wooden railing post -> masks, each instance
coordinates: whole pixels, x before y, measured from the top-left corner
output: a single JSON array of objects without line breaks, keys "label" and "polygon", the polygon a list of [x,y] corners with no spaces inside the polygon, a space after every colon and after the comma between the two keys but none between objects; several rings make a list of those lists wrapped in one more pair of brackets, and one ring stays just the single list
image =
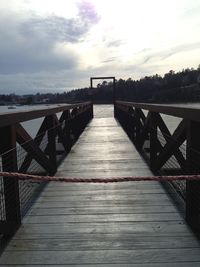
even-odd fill
[{"label": "wooden railing post", "polygon": [[[5,221],[1,221],[1,227],[0,232],[5,235],[11,235],[17,230],[21,223],[20,201],[19,194],[19,187],[18,178],[9,177],[7,178],[3,178],[3,185],[5,212]],[[7,126],[0,128],[0,153],[2,156],[2,170],[10,172],[17,171],[17,155],[15,147],[16,147],[16,135],[14,126],[10,125],[12,126]]]},{"label": "wooden railing post", "polygon": [[114,118],[117,118],[117,105],[115,101],[114,104]]},{"label": "wooden railing post", "polygon": [[[188,121],[187,134],[187,162],[188,174],[199,174],[200,172],[200,123],[195,121]],[[196,233],[200,234],[200,182],[198,181],[187,181],[186,184],[186,220],[188,223]]]},{"label": "wooden railing post", "polygon": [[57,169],[56,149],[56,132],[54,120],[54,116],[52,115],[50,116],[48,116],[48,148],[48,155],[53,168],[53,171],[50,171],[50,175],[54,175]]},{"label": "wooden railing post", "polygon": [[90,103],[90,118],[91,120],[94,116],[93,103]]},{"label": "wooden railing post", "polygon": [[155,173],[157,169],[156,168],[157,150],[157,130],[156,117],[154,112],[150,112],[150,130],[149,128],[150,136],[150,167],[153,173]]},{"label": "wooden railing post", "polygon": [[140,135],[140,122],[139,109],[137,108],[135,108],[135,113],[134,111],[135,117],[135,138],[134,143],[135,141],[135,145],[139,150],[140,138],[141,138]]},{"label": "wooden railing post", "polygon": [[73,140],[71,138],[71,121],[70,112],[68,109],[66,112],[65,110],[64,117],[64,132],[66,139],[67,144],[67,148],[68,152],[69,152],[73,144]]}]

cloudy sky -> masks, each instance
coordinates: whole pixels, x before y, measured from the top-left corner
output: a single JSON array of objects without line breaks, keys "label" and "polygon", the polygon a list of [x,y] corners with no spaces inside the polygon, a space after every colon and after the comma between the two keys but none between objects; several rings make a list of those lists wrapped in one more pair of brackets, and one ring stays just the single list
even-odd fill
[{"label": "cloudy sky", "polygon": [[25,94],[41,92],[62,92],[69,89],[89,86],[89,76],[114,76],[118,78],[131,78],[136,79],[157,73],[162,75],[172,69],[178,71],[188,67],[197,68],[200,63],[200,0],[75,0],[0,0],[0,93],[10,93]]}]

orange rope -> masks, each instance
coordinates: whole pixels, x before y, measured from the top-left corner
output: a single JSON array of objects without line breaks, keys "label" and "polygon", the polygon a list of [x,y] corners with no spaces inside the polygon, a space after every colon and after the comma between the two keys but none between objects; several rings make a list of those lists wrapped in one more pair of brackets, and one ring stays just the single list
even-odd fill
[{"label": "orange rope", "polygon": [[120,177],[100,178],[81,178],[69,177],[43,176],[26,174],[14,172],[0,172],[0,176],[7,177],[13,177],[17,178],[21,180],[25,180],[46,181],[62,182],[69,183],[114,183],[119,182],[140,181],[166,181],[183,180],[187,180],[191,181],[198,180],[200,181],[200,175],[190,175],[170,176],[134,176]]}]

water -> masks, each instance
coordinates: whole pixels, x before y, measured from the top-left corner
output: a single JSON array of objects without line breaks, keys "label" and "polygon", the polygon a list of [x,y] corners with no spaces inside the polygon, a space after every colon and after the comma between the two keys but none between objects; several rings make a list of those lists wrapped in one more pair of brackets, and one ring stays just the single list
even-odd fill
[{"label": "water", "polygon": [[[61,106],[61,104],[57,104],[53,105],[33,105],[15,106],[0,106],[0,114],[4,113],[15,113],[23,111],[29,111],[38,109],[48,109],[57,107]],[[35,137],[38,130],[44,118],[40,118],[36,119],[20,123],[22,124],[22,125],[30,135],[31,137]],[[61,113],[56,114],[59,116],[60,114]],[[10,108],[8,107],[13,107],[15,108]],[[67,104],[62,104],[65,105]]]},{"label": "water", "polygon": [[[8,113],[24,111],[30,110],[43,109],[51,108],[60,106],[61,104],[55,104],[53,105],[29,105],[19,106],[15,106],[14,105],[15,109],[9,109],[10,106],[0,106],[0,113]],[[38,118],[40,119],[35,119],[30,121],[24,122],[22,123],[23,127],[27,130],[29,134],[33,137],[35,136],[42,122],[43,118]],[[179,118],[171,116],[166,115],[162,115],[163,118],[171,133],[174,131],[181,120],[181,118]],[[194,108],[200,108],[200,103],[180,103],[174,104],[167,104],[165,105],[177,106],[175,107]],[[112,108],[112,105],[109,106]],[[57,114],[58,116],[61,114]],[[62,104],[64,105],[66,105],[67,104]],[[147,111],[144,112],[147,113]]]},{"label": "water", "polygon": [[[43,109],[51,108],[60,106],[60,105],[57,104],[53,105],[29,105],[19,106],[15,106],[14,105],[15,109],[11,109],[7,108],[10,106],[0,106],[0,113],[8,113],[24,111],[30,110]],[[39,118],[30,121],[24,122],[22,124],[23,126],[28,132],[31,136],[31,137],[35,137],[36,134],[42,122],[43,118]],[[166,115],[162,115],[163,118],[171,133],[174,131],[181,120],[181,118],[179,118],[171,116]],[[200,103],[180,103],[176,104],[172,103],[174,104],[166,104],[168,105],[180,107],[189,108],[200,108]],[[112,105],[109,106],[112,108]],[[61,114],[57,114],[58,116]],[[147,111],[144,112],[147,113]]]}]

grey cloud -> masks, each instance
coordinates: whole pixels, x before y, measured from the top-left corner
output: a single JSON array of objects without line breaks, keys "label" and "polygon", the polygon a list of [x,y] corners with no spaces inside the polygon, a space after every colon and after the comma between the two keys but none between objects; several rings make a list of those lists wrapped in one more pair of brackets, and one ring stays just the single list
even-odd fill
[{"label": "grey cloud", "polygon": [[[30,47],[30,51],[23,51],[20,46],[20,50],[14,49],[10,52],[8,48],[8,53],[2,55],[0,51],[0,73],[3,74],[26,73],[30,73],[39,72],[43,70],[50,71],[50,72],[63,69],[67,69],[74,68],[77,64],[77,60],[75,55],[71,55],[70,53],[62,58],[53,53],[49,50],[45,51],[37,51],[37,47]],[[9,57],[8,55],[9,52]]]},{"label": "grey cloud", "polygon": [[31,73],[45,71],[53,72],[54,71],[58,71],[64,69],[71,69],[76,68],[78,61],[78,56],[71,50],[67,51],[65,48],[65,53],[59,54],[55,52],[55,46],[60,43],[72,43],[79,42],[89,30],[91,26],[98,22],[99,18],[92,5],[84,1],[82,1],[78,6],[79,11],[77,17],[70,19],[59,17],[54,15],[46,17],[42,17],[32,14],[30,18],[21,18],[15,14],[7,12],[2,15],[0,10],[0,34],[1,38],[0,47],[0,74]]},{"label": "grey cloud", "polygon": [[177,46],[174,47],[169,50],[164,52],[163,55],[162,59],[165,59],[175,54],[182,52],[191,51],[197,49],[199,49],[200,47],[200,42],[198,43],[194,43],[184,44]]},{"label": "grey cloud", "polygon": [[116,57],[112,57],[107,59],[103,61],[102,62],[102,63],[106,63],[113,62],[118,58]]},{"label": "grey cloud", "polygon": [[136,55],[142,54],[148,52],[152,51],[152,49],[150,48],[145,48],[141,50],[136,53]]},{"label": "grey cloud", "polygon": [[107,43],[107,47],[118,47],[123,44],[125,43],[121,40],[115,40]]},{"label": "grey cloud", "polygon": [[[21,29],[21,25],[17,20],[16,25],[8,25],[8,27],[4,28],[1,26],[0,30],[0,34],[2,38],[0,44],[0,74],[27,73],[35,72],[39,72],[43,70],[52,71],[63,69],[67,69],[75,67],[77,64],[77,56],[70,51],[62,55],[55,53],[54,49],[59,40],[52,37],[48,39],[42,29],[37,31],[33,31],[31,27],[26,27],[26,31],[24,28],[23,35]],[[5,21],[0,20],[0,25],[5,25]]]},{"label": "grey cloud", "polygon": [[89,86],[89,79],[87,70],[79,70],[73,71],[75,70],[63,70],[56,72],[52,72],[50,76],[49,72],[44,71],[39,73],[24,73],[16,74],[0,75],[0,93],[2,94],[15,93],[20,94],[24,94],[42,92],[61,92],[66,91],[70,89],[76,89],[82,87]]},{"label": "grey cloud", "polygon": [[152,56],[149,56],[145,57],[142,64],[144,64],[151,60],[154,56],[150,55]]},{"label": "grey cloud", "polygon": [[83,35],[88,32],[92,25],[96,24],[100,19],[94,8],[92,4],[87,2],[83,1],[78,5],[79,11],[77,17],[69,19],[63,17],[59,17],[54,15],[43,18],[44,17],[34,16],[29,20],[23,23],[20,27],[20,32],[24,37],[34,38],[34,36],[39,36],[52,41],[53,40],[64,42],[78,42]]},{"label": "grey cloud", "polygon": [[200,48],[200,43],[187,43],[189,44],[184,44],[170,48],[171,49],[155,52],[149,53],[145,53],[149,51],[144,51],[144,54],[146,54],[141,64],[145,64],[147,63],[151,60],[156,58],[160,58],[162,60],[166,59],[178,53],[190,51]]}]

